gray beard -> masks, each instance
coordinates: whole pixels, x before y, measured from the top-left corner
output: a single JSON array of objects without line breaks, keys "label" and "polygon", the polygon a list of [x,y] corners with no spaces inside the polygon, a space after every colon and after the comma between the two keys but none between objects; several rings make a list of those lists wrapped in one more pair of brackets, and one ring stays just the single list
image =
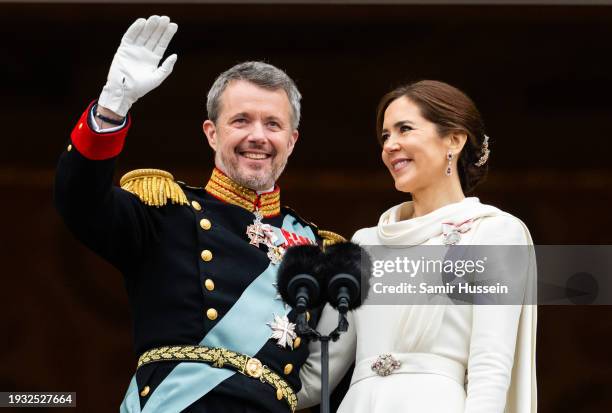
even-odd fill
[{"label": "gray beard", "polygon": [[221,154],[217,152],[216,155],[217,162],[221,169],[230,179],[239,184],[255,191],[261,191],[266,190],[273,186],[282,173],[287,163],[286,161],[278,166],[273,165],[271,174],[267,176],[250,175],[241,173],[235,162],[227,162]]}]

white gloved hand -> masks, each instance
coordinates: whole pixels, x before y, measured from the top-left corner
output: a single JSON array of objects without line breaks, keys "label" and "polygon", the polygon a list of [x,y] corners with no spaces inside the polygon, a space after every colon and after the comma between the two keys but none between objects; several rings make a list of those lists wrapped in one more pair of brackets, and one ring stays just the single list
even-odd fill
[{"label": "white gloved hand", "polygon": [[177,24],[171,23],[169,17],[165,16],[160,17],[154,15],[147,19],[139,18],[131,25],[124,35],[112,62],[107,78],[107,82],[102,91],[98,101],[99,106],[104,107],[123,117],[125,117],[132,104],[147,93],[161,84],[171,72],[177,59],[176,53],[170,56],[158,67],[160,61],[170,41],[177,30]]}]

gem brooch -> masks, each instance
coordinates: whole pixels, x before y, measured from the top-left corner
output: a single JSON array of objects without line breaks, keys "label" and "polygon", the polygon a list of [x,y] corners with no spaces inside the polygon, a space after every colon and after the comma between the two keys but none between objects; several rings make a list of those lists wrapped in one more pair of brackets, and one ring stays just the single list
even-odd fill
[{"label": "gem brooch", "polygon": [[448,246],[451,245],[456,245],[461,239],[461,235],[467,232],[471,229],[472,223],[471,219],[459,224],[457,224],[450,222],[444,223],[442,224],[443,244]]},{"label": "gem brooch", "polygon": [[371,369],[375,372],[380,376],[389,376],[392,372],[400,367],[401,363],[397,360],[390,354],[383,354],[378,356],[377,360],[372,364]]}]

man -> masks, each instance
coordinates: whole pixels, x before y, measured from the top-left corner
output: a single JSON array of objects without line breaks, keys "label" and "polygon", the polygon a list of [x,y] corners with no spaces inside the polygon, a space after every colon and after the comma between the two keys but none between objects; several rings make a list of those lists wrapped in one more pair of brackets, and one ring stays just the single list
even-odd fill
[{"label": "man", "polygon": [[293,81],[278,68],[259,62],[248,62],[232,67],[217,78],[208,95],[207,107],[209,118],[202,127],[215,154],[215,168],[205,188],[195,188],[175,181],[169,172],[149,169],[129,172],[121,180],[121,188],[112,186],[113,169],[131,123],[128,112],[132,104],[164,81],[178,58],[174,54],[157,67],[177,27],[165,16],[138,20],[127,30],[111,65],[107,81],[98,100],[85,111],[71,134],[71,142],[59,160],[55,190],[56,206],[68,225],[79,239],[123,272],[132,311],[138,366],[121,407],[121,412],[293,412],[300,384],[299,369],[309,352],[294,331],[294,313],[278,299],[275,285],[277,268],[285,250],[292,245],[330,243],[341,238],[299,218],[292,210],[280,206],[280,189],[275,185],[297,141],[301,97]]}]

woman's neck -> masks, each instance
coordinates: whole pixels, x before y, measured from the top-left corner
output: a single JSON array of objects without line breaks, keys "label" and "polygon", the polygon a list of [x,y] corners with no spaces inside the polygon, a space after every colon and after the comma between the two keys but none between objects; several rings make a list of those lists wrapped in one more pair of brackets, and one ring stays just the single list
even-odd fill
[{"label": "woman's neck", "polygon": [[414,218],[422,216],[450,204],[462,201],[465,197],[460,185],[452,180],[449,180],[440,185],[434,186],[433,185],[418,191],[412,193],[413,203],[413,216],[408,218]]}]

